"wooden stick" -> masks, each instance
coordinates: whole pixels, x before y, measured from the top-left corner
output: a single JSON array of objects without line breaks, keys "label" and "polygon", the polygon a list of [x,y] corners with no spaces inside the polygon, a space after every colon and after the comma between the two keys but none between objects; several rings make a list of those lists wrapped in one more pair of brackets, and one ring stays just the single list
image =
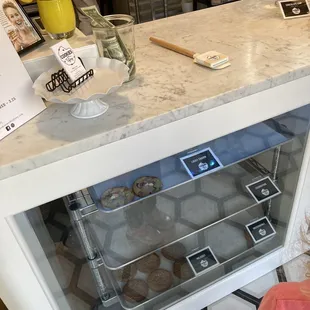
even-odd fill
[{"label": "wooden stick", "polygon": [[163,47],[176,52],[191,58],[194,58],[195,52],[181,47],[165,41],[161,39],[153,37],[148,38],[154,43],[155,43]]}]

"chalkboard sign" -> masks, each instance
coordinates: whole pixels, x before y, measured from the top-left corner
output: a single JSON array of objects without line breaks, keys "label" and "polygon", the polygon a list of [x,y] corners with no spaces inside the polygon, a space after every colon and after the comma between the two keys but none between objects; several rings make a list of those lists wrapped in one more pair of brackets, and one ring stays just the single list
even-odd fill
[{"label": "chalkboard sign", "polygon": [[271,177],[267,177],[262,179],[261,179],[246,186],[247,189],[251,195],[255,200],[258,203],[268,200],[282,193],[279,189],[270,178]]},{"label": "chalkboard sign", "polygon": [[288,1],[284,0],[286,1],[280,1],[278,2],[284,19],[289,19],[301,17],[305,17],[309,16],[309,12],[310,12],[308,4],[306,0],[290,1]]},{"label": "chalkboard sign", "polygon": [[194,179],[203,175],[206,175],[217,170],[218,170],[223,167],[222,163],[220,161],[210,148],[207,148],[191,154],[180,158],[181,161],[183,165],[190,177]]},{"label": "chalkboard sign", "polygon": [[271,223],[269,221],[267,217],[264,217],[260,219],[247,225],[246,224],[246,228],[253,241],[256,243],[260,242],[276,234],[276,232],[273,227]]},{"label": "chalkboard sign", "polygon": [[196,275],[211,269],[212,268],[219,264],[219,263],[216,257],[210,247],[209,246],[195,253],[188,256],[187,255],[187,260],[193,271]]}]

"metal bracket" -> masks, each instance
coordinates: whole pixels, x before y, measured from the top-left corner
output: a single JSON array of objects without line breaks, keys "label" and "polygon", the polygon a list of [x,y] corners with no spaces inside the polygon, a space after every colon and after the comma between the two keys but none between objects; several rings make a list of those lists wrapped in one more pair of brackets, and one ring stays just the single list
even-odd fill
[{"label": "metal bracket", "polygon": [[87,261],[90,267],[91,272],[95,281],[98,292],[103,305],[105,306],[109,306],[117,302],[118,300],[115,293],[113,289],[109,289],[105,283],[101,274],[100,269],[103,265],[103,261],[97,248],[91,236],[90,232],[86,223],[87,219],[85,217],[90,215],[98,211],[98,210],[89,194],[87,189],[85,189],[72,194],[71,194],[66,197],[66,205],[74,226],[76,229],[81,242],[84,248],[87,257]]}]

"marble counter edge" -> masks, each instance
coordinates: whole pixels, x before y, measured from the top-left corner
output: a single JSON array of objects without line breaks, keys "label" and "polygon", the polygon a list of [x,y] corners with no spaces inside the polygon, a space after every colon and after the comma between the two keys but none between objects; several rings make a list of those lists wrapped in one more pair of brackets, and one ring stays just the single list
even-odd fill
[{"label": "marble counter edge", "polygon": [[305,67],[292,71],[273,77],[265,77],[267,79],[255,84],[250,84],[238,89],[233,90],[217,96],[205,99],[178,109],[167,111],[159,115],[105,132],[79,141],[73,142],[69,144],[32,157],[17,161],[13,164],[4,165],[0,167],[0,181],[50,164],[103,146],[147,131],[182,119],[223,105],[234,101],[260,92],[301,78],[310,75],[310,65]]}]

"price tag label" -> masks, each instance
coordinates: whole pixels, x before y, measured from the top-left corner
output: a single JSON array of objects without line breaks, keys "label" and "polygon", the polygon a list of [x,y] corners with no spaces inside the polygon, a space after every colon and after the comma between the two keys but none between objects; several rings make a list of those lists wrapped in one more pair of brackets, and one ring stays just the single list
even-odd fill
[{"label": "price tag label", "polygon": [[303,17],[309,16],[309,12],[310,12],[308,3],[306,0],[290,1],[284,0],[286,1],[279,1],[278,3],[282,13],[284,19],[289,19]]},{"label": "price tag label", "polygon": [[186,170],[191,178],[196,178],[201,176],[206,175],[217,170],[218,170],[223,167],[223,165],[210,148],[206,148],[206,149],[201,150],[180,158],[181,161]]},{"label": "price tag label", "polygon": [[270,222],[267,217],[264,217],[260,219],[245,226],[254,243],[258,243],[276,234],[275,230]]},{"label": "price tag label", "polygon": [[262,179],[245,186],[251,195],[255,200],[258,203],[260,203],[270,199],[282,193],[279,189],[270,178],[271,177],[267,177]]},{"label": "price tag label", "polygon": [[210,247],[209,246],[197,252],[186,257],[188,262],[192,269],[195,274],[196,275],[211,269],[218,265],[219,263],[216,257]]}]

